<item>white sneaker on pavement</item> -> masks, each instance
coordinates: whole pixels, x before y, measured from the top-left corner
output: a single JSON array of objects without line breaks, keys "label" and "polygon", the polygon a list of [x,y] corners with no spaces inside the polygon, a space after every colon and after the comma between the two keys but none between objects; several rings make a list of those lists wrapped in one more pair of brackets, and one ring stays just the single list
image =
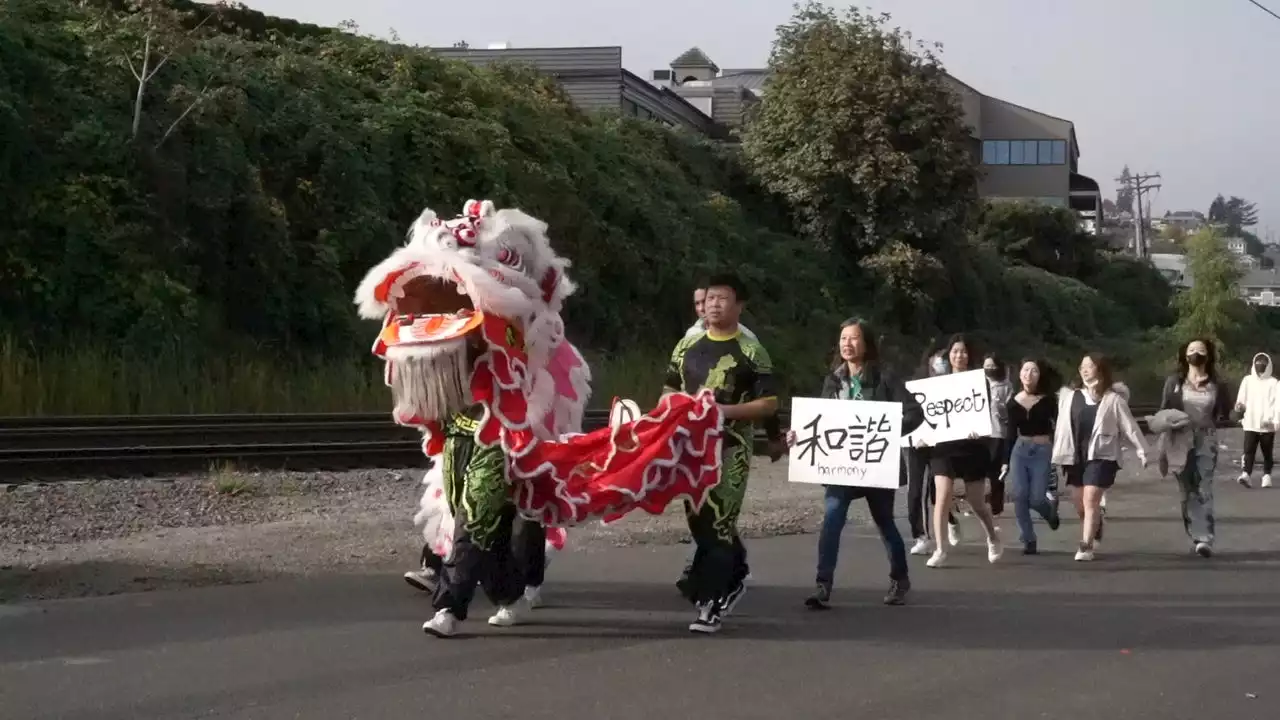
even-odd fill
[{"label": "white sneaker on pavement", "polygon": [[455,616],[448,610],[441,610],[436,613],[434,617],[423,624],[423,631],[436,637],[445,638],[451,637],[456,634],[459,622]]},{"label": "white sneaker on pavement", "polygon": [[916,539],[910,551],[910,555],[923,556],[931,555],[935,549],[935,544],[927,537],[923,536]]}]

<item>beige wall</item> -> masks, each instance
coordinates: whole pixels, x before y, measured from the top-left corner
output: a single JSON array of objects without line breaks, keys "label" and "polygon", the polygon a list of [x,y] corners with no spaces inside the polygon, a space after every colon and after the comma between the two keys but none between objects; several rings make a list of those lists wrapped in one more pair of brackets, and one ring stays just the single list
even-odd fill
[{"label": "beige wall", "polygon": [[1051,197],[1060,198],[1065,202],[1069,196],[1069,167],[1065,165],[1045,166],[981,165],[982,174],[978,188],[980,196],[1016,198],[1025,197]]},{"label": "beige wall", "polygon": [[966,123],[975,137],[981,137],[982,123],[982,101],[983,95],[947,74],[946,79],[954,94],[957,102],[961,107]]},{"label": "beige wall", "polygon": [[981,165],[983,173],[979,185],[979,194],[984,197],[1007,198],[1060,198],[1064,204],[1069,198],[1072,149],[1072,128],[1069,122],[1055,118],[987,96],[981,96],[982,140],[1043,140],[1058,139],[1067,141],[1067,165]]}]

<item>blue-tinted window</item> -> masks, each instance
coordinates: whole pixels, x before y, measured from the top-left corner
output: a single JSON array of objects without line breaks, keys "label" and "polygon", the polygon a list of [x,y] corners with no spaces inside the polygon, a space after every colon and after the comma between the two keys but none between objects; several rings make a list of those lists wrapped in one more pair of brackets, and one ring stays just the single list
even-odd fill
[{"label": "blue-tinted window", "polygon": [[1042,165],[1053,164],[1052,155],[1052,151],[1053,141],[1049,140],[1041,140],[1037,142],[1038,148],[1038,164]]},{"label": "blue-tinted window", "polygon": [[1067,163],[1067,145],[1066,140],[984,140],[982,146],[982,163],[988,165],[1062,165]]}]

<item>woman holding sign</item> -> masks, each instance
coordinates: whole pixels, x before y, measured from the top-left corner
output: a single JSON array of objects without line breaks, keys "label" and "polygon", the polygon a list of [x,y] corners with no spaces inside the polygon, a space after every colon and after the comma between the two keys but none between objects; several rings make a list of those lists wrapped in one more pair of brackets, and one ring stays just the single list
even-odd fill
[{"label": "woman holding sign", "polygon": [[1127,401],[1128,392],[1122,383],[1114,381],[1109,363],[1098,353],[1084,355],[1070,390],[1065,389],[1059,393],[1058,410],[1053,447],[1053,463],[1064,467],[1067,482],[1082,523],[1082,538],[1075,556],[1075,561],[1093,561],[1097,541],[1101,539],[1100,503],[1104,493],[1114,484],[1118,472],[1122,437],[1133,446],[1141,464],[1146,466],[1146,452],[1142,434],[1133,417]]},{"label": "woman holding sign", "polygon": [[[933,515],[934,537],[943,537],[953,502],[953,483],[958,479],[964,483],[966,500],[981,523],[986,535],[989,563],[996,563],[1004,552],[996,530],[990,507],[986,501],[986,480],[991,459],[988,440],[975,435],[967,438],[939,443],[929,449],[930,468],[934,478],[936,496]],[[974,354],[967,337],[956,334],[948,343],[948,359],[952,374],[971,370],[970,362]],[[927,567],[938,568],[946,564],[948,556],[947,549],[940,545],[927,562]],[[988,391],[986,399],[989,404],[991,398]]]},{"label": "woman holding sign", "polygon": [[[828,485],[825,489],[825,510],[818,543],[818,556],[815,591],[804,601],[811,609],[824,609],[830,599],[842,532],[847,520],[848,510],[854,500],[865,499],[870,514],[882,538],[890,563],[890,588],[884,600],[885,604],[901,606],[910,587],[905,543],[894,521],[895,489]],[[881,368],[875,334],[863,319],[851,318],[842,323],[838,344],[836,361],[831,372],[824,380],[819,397],[827,399],[897,402],[903,405],[901,435],[907,435],[923,423],[923,411],[913,397],[893,375]],[[788,448],[796,445],[797,435],[793,429],[786,436]]]}]

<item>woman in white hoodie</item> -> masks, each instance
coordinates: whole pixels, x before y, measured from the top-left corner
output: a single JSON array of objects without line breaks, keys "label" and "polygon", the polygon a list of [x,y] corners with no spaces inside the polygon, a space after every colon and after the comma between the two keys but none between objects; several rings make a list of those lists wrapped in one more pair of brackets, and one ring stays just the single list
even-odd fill
[{"label": "woman in white hoodie", "polygon": [[1257,451],[1261,447],[1263,470],[1261,488],[1272,488],[1273,448],[1278,416],[1280,412],[1276,402],[1280,399],[1280,382],[1272,376],[1272,360],[1268,354],[1259,352],[1253,358],[1253,369],[1241,381],[1233,414],[1240,420],[1244,431],[1243,452],[1243,470],[1238,479],[1239,484],[1245,487],[1251,487],[1251,478]]},{"label": "woman in white hoodie", "polygon": [[1084,356],[1080,364],[1078,378],[1072,382],[1072,389],[1059,392],[1058,414],[1054,434],[1052,463],[1063,467],[1072,498],[1082,522],[1082,538],[1074,560],[1093,561],[1097,541],[1101,539],[1100,503],[1105,492],[1114,484],[1119,468],[1122,440],[1126,440],[1135,450],[1141,465],[1146,466],[1146,450],[1142,435],[1128,405],[1128,390],[1122,383],[1114,382],[1109,364],[1100,354],[1091,353]]}]

